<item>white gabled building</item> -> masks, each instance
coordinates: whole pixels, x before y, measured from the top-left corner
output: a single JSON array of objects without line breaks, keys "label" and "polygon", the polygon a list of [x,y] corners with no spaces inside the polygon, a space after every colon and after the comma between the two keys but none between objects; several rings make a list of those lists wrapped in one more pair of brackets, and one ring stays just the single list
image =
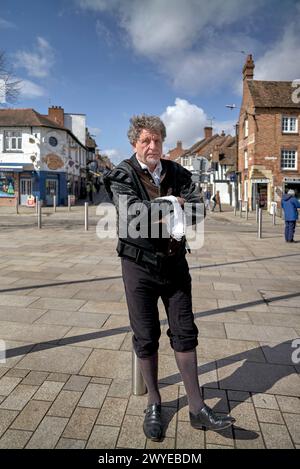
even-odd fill
[{"label": "white gabled building", "polygon": [[56,194],[58,204],[66,204],[68,192],[78,198],[82,177],[82,169],[86,167],[86,161],[87,149],[85,145],[85,136],[86,128],[84,115],[74,119],[72,114],[65,114],[62,107],[50,107],[47,116],[42,115],[33,109],[0,109],[0,205],[11,205],[15,204],[17,196],[20,204],[26,204],[29,196],[41,199],[45,205],[51,205],[53,201],[53,195]]}]

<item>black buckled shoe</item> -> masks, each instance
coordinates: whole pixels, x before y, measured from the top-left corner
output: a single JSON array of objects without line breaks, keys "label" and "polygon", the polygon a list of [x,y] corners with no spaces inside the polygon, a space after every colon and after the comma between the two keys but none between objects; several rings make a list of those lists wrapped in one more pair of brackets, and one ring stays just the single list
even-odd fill
[{"label": "black buckled shoe", "polygon": [[190,422],[193,428],[207,430],[211,430],[218,431],[226,428],[232,425],[235,421],[234,417],[228,416],[220,416],[216,415],[214,411],[205,404],[204,407],[200,410],[198,414],[189,413],[190,417]]},{"label": "black buckled shoe", "polygon": [[162,432],[161,409],[161,404],[151,404],[144,410],[145,416],[143,427],[144,432],[147,438],[151,439],[153,441],[161,441],[163,430]]}]

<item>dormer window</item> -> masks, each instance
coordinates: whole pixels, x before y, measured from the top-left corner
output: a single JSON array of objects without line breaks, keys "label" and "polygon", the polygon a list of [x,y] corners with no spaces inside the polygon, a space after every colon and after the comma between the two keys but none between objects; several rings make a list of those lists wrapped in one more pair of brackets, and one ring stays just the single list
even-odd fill
[{"label": "dormer window", "polygon": [[297,117],[293,117],[289,116],[290,117],[282,117],[282,132],[285,133],[297,133],[298,131],[298,122]]}]

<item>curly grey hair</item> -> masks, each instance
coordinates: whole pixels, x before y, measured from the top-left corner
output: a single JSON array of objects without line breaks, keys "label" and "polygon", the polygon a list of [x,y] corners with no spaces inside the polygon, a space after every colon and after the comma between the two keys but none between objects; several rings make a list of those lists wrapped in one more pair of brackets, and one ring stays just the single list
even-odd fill
[{"label": "curly grey hair", "polygon": [[160,118],[156,116],[152,116],[143,114],[142,115],[134,116],[130,119],[130,126],[127,134],[130,142],[133,145],[135,145],[143,129],[151,130],[156,133],[161,135],[163,141],[166,136],[166,129],[164,124]]}]

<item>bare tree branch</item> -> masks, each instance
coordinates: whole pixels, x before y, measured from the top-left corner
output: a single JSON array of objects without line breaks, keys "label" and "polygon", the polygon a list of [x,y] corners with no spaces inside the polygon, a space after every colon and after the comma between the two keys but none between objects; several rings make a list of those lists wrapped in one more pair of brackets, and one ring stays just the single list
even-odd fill
[{"label": "bare tree branch", "polygon": [[6,59],[5,52],[0,50],[0,106],[4,106],[7,104],[12,104],[16,102],[20,93],[20,91],[22,80],[16,80],[13,74],[9,68]]}]

